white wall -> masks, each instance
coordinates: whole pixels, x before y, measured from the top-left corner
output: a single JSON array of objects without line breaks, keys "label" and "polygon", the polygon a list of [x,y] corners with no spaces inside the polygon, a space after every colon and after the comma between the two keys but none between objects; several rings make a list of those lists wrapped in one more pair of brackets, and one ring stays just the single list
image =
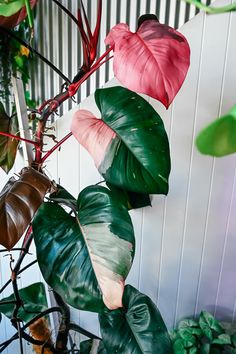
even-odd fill
[{"label": "white wall", "polygon": [[[235,155],[217,159],[200,155],[194,145],[194,140],[199,130],[216,117],[227,112],[236,102],[235,90],[236,84],[236,47],[234,35],[236,31],[236,13],[213,16],[199,15],[181,28],[188,39],[191,47],[191,66],[185,84],[167,112],[159,103],[152,99],[149,100],[164,120],[169,137],[171,149],[172,167],[170,182],[170,191],[168,196],[153,196],[151,207],[131,212],[136,234],[137,248],[133,266],[127,281],[149,295],[158,306],[168,326],[172,327],[181,318],[199,313],[203,309],[213,312],[217,317],[235,321],[236,279],[235,275],[236,265],[236,230]],[[62,149],[47,162],[46,169],[50,176],[60,183],[76,196],[85,186],[98,182],[100,178],[89,155],[72,137],[63,145]],[[86,326],[92,331],[98,332],[98,324],[94,319],[96,315],[73,311],[73,318],[82,325]],[[70,112],[56,122],[56,129],[58,140],[68,132],[72,114]],[[81,106],[96,112],[93,97],[89,97]],[[6,277],[6,258],[1,257],[1,283]],[[0,328],[0,340],[5,337],[3,324]],[[220,1],[217,5],[227,3]]]}]

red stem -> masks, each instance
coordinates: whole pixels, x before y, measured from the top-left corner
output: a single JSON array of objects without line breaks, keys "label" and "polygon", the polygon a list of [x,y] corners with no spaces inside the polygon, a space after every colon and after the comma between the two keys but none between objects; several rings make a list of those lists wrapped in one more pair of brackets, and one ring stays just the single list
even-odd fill
[{"label": "red stem", "polygon": [[70,96],[74,96],[77,91],[83,82],[96,71],[99,67],[112,58],[113,57],[110,57],[103,61],[101,60],[104,58],[108,55],[111,50],[113,50],[113,47],[110,47],[95,63],[91,68],[90,71],[85,74],[80,80],[75,83],[70,85],[68,89],[69,94]]},{"label": "red stem", "polygon": [[32,144],[37,148],[40,145],[35,141],[29,140],[16,135],[15,135],[8,133],[0,132],[0,135],[4,136],[18,140],[26,142]]},{"label": "red stem", "polygon": [[52,148],[45,154],[41,161],[42,161],[42,163],[58,148],[70,137],[72,136],[72,133],[71,132],[69,133],[64,137]]}]

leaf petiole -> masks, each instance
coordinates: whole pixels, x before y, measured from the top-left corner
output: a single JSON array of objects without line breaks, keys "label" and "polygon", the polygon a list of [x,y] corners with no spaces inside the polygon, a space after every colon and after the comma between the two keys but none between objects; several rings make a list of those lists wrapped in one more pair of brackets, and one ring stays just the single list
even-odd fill
[{"label": "leaf petiole", "polygon": [[0,132],[1,137],[2,136],[5,136],[10,138],[22,141],[29,143],[37,147],[40,145],[35,141],[30,140],[23,138],[19,136],[8,133]]}]

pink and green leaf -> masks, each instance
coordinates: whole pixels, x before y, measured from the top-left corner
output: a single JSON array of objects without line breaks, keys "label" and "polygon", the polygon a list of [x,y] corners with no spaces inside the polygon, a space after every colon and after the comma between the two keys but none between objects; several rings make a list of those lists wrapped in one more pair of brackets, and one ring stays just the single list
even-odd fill
[{"label": "pink and green leaf", "polygon": [[129,89],[137,92],[146,94],[160,101],[168,108],[184,82],[190,63],[190,49],[186,38],[180,33],[174,29],[166,25],[162,24],[157,20],[145,20],[135,33],[131,32],[127,24],[119,24],[113,27],[106,38],[105,43],[114,47],[114,60],[113,65],[114,73],[118,80]]},{"label": "pink and green leaf", "polygon": [[71,128],[73,134],[77,139],[91,154],[99,171],[107,182],[129,191],[139,193],[146,193],[167,194],[168,190],[168,179],[170,171],[170,159],[168,138],[162,120],[150,104],[136,93],[121,87],[114,87],[110,88],[97,90],[95,94],[96,103],[101,112],[102,119],[95,118],[92,113],[83,110],[75,113]]},{"label": "pink and green leaf", "polygon": [[65,301],[76,308],[98,312],[102,310],[105,304],[111,310],[122,306],[122,299],[124,287],[124,281],[128,274],[133,261],[135,244],[132,223],[126,207],[106,188],[98,186],[89,186],[81,192],[78,199],[78,214],[74,218],[58,205],[53,203],[45,203],[39,210],[33,222],[33,229],[37,252],[37,256],[42,273],[48,284],[62,296]]}]

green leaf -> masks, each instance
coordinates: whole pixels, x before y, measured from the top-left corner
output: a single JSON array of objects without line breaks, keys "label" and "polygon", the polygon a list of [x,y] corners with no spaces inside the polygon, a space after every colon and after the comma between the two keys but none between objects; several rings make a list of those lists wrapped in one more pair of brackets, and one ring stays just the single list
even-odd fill
[{"label": "green leaf", "polygon": [[210,344],[209,343],[205,343],[201,346],[200,353],[201,354],[210,354]]},{"label": "green leaf", "polygon": [[33,222],[33,230],[37,252],[37,256],[41,271],[46,281],[54,290],[60,294],[65,301],[76,308],[98,312],[102,310],[105,304],[110,308],[122,306],[121,302],[124,285],[124,280],[127,276],[133,260],[135,243],[132,223],[127,210],[112,194],[108,189],[98,186],[91,186],[84,189],[80,194],[78,200],[78,215],[74,217],[68,215],[64,209],[55,203],[45,203],[39,210]]},{"label": "green leaf", "polygon": [[178,328],[193,327],[199,327],[198,323],[195,321],[191,319],[185,319],[181,321],[180,321],[178,325]]},{"label": "green leaf", "polygon": [[236,334],[232,334],[234,335],[231,335],[231,340],[234,347],[236,348]]},{"label": "green leaf", "polygon": [[231,345],[231,340],[230,335],[226,334],[222,334],[217,337],[219,338],[214,339],[212,343],[222,345],[227,345],[227,344]]},{"label": "green leaf", "polygon": [[118,197],[121,201],[129,210],[133,209],[142,208],[147,206],[151,206],[151,202],[149,194],[143,193],[138,193],[127,191],[118,187],[117,187],[110,183],[106,183],[108,187],[112,192],[114,194]]},{"label": "green leaf", "polygon": [[185,342],[184,346],[187,348],[192,346],[192,345],[196,344],[196,340],[194,336],[191,331],[191,328],[180,328],[178,332],[180,336]]},{"label": "green leaf", "polygon": [[188,350],[188,354],[197,354],[198,352],[197,348],[195,347],[193,347]]},{"label": "green leaf", "polygon": [[201,323],[203,323],[205,322],[209,327],[210,328],[218,334],[221,334],[225,332],[224,328],[222,326],[219,321],[216,320],[213,315],[206,311],[202,311],[200,315],[199,322],[201,319]]},{"label": "green leaf", "polygon": [[217,119],[212,123],[202,130],[199,134],[196,140],[196,144],[199,151],[203,154],[205,154],[218,157],[228,155],[236,152],[236,107],[235,105],[228,114]]},{"label": "green leaf", "polygon": [[88,340],[87,340],[80,343],[80,354],[107,354],[107,352],[105,348],[104,347],[103,342],[96,339],[92,340],[92,339]]},{"label": "green leaf", "polygon": [[25,0],[0,0],[0,15],[3,16],[8,17],[15,14],[16,13],[23,7],[25,6]]},{"label": "green leaf", "polygon": [[[46,295],[45,288],[44,284],[39,282],[40,283],[35,283],[27,287],[23,288],[19,290],[20,298],[22,299],[24,307],[20,307],[18,313],[18,317],[25,322],[27,322],[34,318],[38,314],[43,311],[44,311],[48,308]],[[11,301],[15,300],[14,294],[13,294],[5,298],[0,301],[0,312],[6,316],[11,320],[14,308],[14,304],[3,304],[4,301]]]},{"label": "green leaf", "polygon": [[179,338],[173,343],[173,346],[174,354],[185,354],[189,353],[187,351],[187,349],[185,349],[184,343],[183,339]]},{"label": "green leaf", "polygon": [[15,62],[17,66],[17,68],[22,70],[24,66],[24,60],[23,56],[19,55],[16,55],[14,58]]},{"label": "green leaf", "polygon": [[99,318],[102,336],[105,347],[108,353],[119,353],[134,354],[149,353],[168,354],[172,353],[172,346],[166,327],[158,310],[150,298],[140,292],[131,286],[127,285],[124,292],[123,301],[124,308],[111,311],[107,310],[100,314],[99,313]]},{"label": "green leaf", "polygon": [[59,204],[65,205],[72,209],[73,210],[77,210],[77,202],[75,198],[65,189],[62,186],[58,185],[56,191],[50,194],[50,200],[55,202]]},{"label": "green leaf", "polygon": [[168,138],[161,118],[149,103],[139,95],[123,87],[111,87],[113,88],[99,89],[95,91],[95,99],[98,107],[101,112],[102,120],[117,134],[108,147],[103,160],[98,168],[105,180],[130,191],[141,193],[168,194],[168,179],[170,171],[170,159]]},{"label": "green leaf", "polygon": [[[0,167],[7,173],[10,171],[14,164],[15,159],[18,145],[19,141],[15,139],[0,135]],[[18,130],[19,130],[17,116],[14,116],[11,118],[7,115],[3,106],[1,102],[0,103],[0,132],[6,133],[8,134],[19,135]]]}]

